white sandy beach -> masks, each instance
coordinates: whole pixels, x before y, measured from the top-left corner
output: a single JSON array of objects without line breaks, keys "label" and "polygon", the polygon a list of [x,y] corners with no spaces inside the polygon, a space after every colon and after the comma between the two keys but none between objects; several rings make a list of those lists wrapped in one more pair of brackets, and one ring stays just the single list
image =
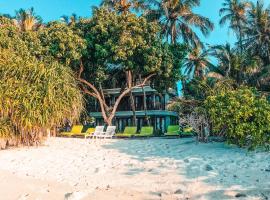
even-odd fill
[{"label": "white sandy beach", "polygon": [[270,154],[264,152],[258,153],[245,151],[235,147],[230,147],[220,143],[196,144],[193,139],[170,139],[158,138],[138,140],[101,140],[93,141],[80,139],[58,138],[50,138],[45,145],[37,148],[23,148],[0,151],[0,200],[7,200],[85,200],[151,200],[160,199],[164,200],[189,199],[270,199]]}]

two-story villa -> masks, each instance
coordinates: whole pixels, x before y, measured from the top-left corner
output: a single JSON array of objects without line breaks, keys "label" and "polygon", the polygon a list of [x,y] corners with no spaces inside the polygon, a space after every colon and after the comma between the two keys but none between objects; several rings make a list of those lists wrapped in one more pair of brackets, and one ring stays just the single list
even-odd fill
[{"label": "two-story villa", "polygon": [[[149,86],[145,86],[144,89],[140,88],[136,88],[132,91],[134,98],[135,105],[136,111],[136,120],[137,126],[139,131],[142,126],[146,126],[148,122],[152,126],[153,126],[156,133],[160,132],[164,133],[168,125],[174,125],[178,123],[178,115],[176,112],[168,111],[165,106],[169,103],[170,99],[176,96],[176,92],[174,90],[170,90],[161,94],[154,89]],[[123,131],[126,126],[132,126],[133,118],[133,114],[130,102],[130,96],[128,95],[121,100],[114,119],[113,124],[117,126],[118,131]],[[99,103],[96,101],[92,104],[90,112],[90,116],[94,117],[96,121],[96,125],[103,125],[104,123],[100,109]],[[108,89],[104,90],[106,101],[109,105],[113,105],[113,104],[120,93],[121,88],[115,88],[113,89]],[[144,106],[144,92],[146,99],[146,109]]]}]

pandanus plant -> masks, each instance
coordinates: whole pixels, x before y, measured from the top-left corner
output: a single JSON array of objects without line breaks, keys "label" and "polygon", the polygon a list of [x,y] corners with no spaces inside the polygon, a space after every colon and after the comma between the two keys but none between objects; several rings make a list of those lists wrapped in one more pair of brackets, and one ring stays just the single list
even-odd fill
[{"label": "pandanus plant", "polygon": [[42,24],[42,20],[41,17],[36,15],[33,8],[28,9],[30,10],[19,9],[21,10],[16,11],[16,16],[15,18],[18,26],[20,27],[21,31],[29,31],[38,29]]},{"label": "pandanus plant", "polygon": [[[13,50],[0,48],[0,106],[1,110],[0,115],[0,137],[5,137],[7,140],[16,138],[17,143],[28,145],[35,145],[40,143],[47,129],[52,129],[60,125],[65,119],[74,120],[78,118],[83,107],[82,102],[82,96],[77,87],[77,83],[71,72],[68,68],[61,65],[57,62],[49,61],[44,61],[42,62],[31,56],[27,55],[22,55],[16,54]],[[8,129],[3,130],[3,126],[8,125]]]}]

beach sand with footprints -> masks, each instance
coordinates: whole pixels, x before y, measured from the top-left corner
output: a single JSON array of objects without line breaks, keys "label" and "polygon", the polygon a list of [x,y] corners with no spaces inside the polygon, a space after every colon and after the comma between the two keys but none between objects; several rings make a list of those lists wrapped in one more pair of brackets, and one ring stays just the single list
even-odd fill
[{"label": "beach sand with footprints", "polygon": [[49,138],[43,146],[37,147],[25,147],[0,151],[0,199],[7,200],[57,200],[61,199],[74,200],[142,200],[213,199],[270,199],[270,154],[265,152],[251,152],[221,143],[197,144],[194,138],[178,139],[153,138],[149,139],[111,140],[89,140],[69,138]]}]

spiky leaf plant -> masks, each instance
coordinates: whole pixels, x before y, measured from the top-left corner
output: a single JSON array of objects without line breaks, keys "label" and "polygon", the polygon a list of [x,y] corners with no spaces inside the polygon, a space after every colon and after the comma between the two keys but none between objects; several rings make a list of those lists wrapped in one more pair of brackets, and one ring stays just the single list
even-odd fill
[{"label": "spiky leaf plant", "polygon": [[[21,56],[8,49],[0,49],[0,103],[1,113],[0,118],[5,118],[9,120],[15,131],[11,134],[19,136],[19,142],[28,145],[33,145],[40,142],[46,130],[61,124],[64,119],[67,118],[71,120],[78,118],[82,108],[82,96],[78,90],[76,81],[72,74],[71,70],[54,61],[39,61],[34,57],[25,55]],[[4,133],[0,135],[7,135],[11,133]]]}]

